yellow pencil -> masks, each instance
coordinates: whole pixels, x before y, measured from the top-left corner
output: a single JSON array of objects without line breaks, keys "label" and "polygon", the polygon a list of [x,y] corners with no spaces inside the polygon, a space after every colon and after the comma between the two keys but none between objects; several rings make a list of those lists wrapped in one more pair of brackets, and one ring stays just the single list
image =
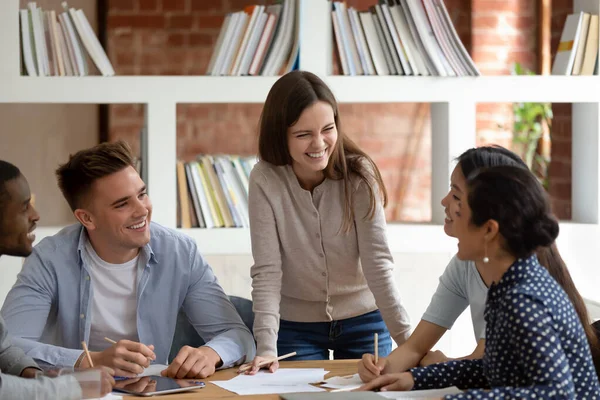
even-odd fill
[{"label": "yellow pencil", "polygon": [[92,367],[93,369],[94,365],[87,347],[86,343],[83,341],[82,340],[82,345],[86,356],[90,365],[91,369]]},{"label": "yellow pencil", "polygon": [[107,337],[104,337],[104,340],[112,344],[116,344],[117,342]]},{"label": "yellow pencil", "polygon": [[[265,365],[267,365],[275,361],[277,361],[285,359],[293,356],[297,354],[296,352],[292,352],[276,358],[267,360],[261,362],[257,365],[259,368]],[[252,364],[247,364],[247,365],[240,367],[239,372],[244,372],[252,368]]]},{"label": "yellow pencil", "polygon": [[374,335],[374,346],[375,364],[379,363],[378,362],[378,335],[376,332]]}]

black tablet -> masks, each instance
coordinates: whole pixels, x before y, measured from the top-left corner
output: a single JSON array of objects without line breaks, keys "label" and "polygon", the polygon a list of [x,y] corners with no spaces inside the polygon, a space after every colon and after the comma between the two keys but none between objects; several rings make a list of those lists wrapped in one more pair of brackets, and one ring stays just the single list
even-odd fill
[{"label": "black tablet", "polygon": [[187,379],[176,379],[160,376],[148,376],[144,377],[132,378],[117,381],[113,389],[115,391],[146,397],[158,395],[176,393],[198,389],[205,386],[204,382]]}]

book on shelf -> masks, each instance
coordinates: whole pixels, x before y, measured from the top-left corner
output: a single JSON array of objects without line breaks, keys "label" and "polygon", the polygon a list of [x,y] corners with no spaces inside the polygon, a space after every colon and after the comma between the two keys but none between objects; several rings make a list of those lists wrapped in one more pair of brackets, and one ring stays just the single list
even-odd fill
[{"label": "book on shelf", "polygon": [[215,76],[237,76],[254,75],[271,76],[286,73],[297,67],[297,60],[299,56],[299,0],[282,0],[279,4],[267,5],[248,5],[244,10],[227,14],[222,25],[205,74]]},{"label": "book on shelf", "polygon": [[23,74],[30,76],[85,76],[90,74],[90,69],[88,63],[88,55],[102,76],[111,76],[115,74],[113,67],[91,26],[83,10],[70,7],[66,2],[62,2],[63,12],[53,10],[45,11],[34,2],[29,2],[26,9],[19,10],[19,16],[21,39],[21,57],[23,61]]},{"label": "book on shelf", "polygon": [[345,2],[333,2],[331,14],[334,45],[340,70],[345,75],[396,75],[419,76],[479,76],[480,73],[460,39],[452,22],[443,0],[381,0],[366,11],[358,11],[352,7],[347,7]]},{"label": "book on shelf", "polygon": [[257,161],[256,156],[244,157],[233,155],[201,155],[195,160],[188,162],[178,161],[176,166],[177,174],[178,219],[177,225],[182,228],[218,228],[249,227],[248,202],[248,180],[252,169]]},{"label": "book on shelf", "polygon": [[597,68],[599,51],[599,16],[583,12],[578,12],[567,16],[554,61],[552,69],[552,75],[591,75],[598,74]]}]

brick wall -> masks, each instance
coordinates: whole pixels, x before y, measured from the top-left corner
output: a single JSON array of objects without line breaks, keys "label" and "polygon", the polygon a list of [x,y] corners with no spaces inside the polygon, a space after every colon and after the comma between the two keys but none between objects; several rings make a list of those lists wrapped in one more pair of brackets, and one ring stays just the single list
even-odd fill
[{"label": "brick wall", "polygon": [[[224,15],[230,11],[237,11],[249,4],[266,4],[264,0],[109,0],[107,19],[108,52],[118,75],[181,75],[204,74]],[[390,203],[386,211],[389,221],[426,221],[430,219],[431,140],[428,104],[343,104],[340,111],[344,131],[354,139],[374,158],[381,170],[390,195]],[[508,74],[510,64],[515,60],[533,68],[535,64],[535,12],[533,0],[471,0],[446,0],[446,4],[462,39],[485,75]],[[248,104],[216,105],[180,105],[177,110],[178,134],[178,157],[187,160],[202,152],[218,152],[252,154],[256,153],[256,129],[261,106]],[[497,128],[498,123],[510,125],[510,106],[485,104],[479,106],[477,126],[479,132],[478,143],[511,144],[509,131]],[[139,143],[139,132],[143,123],[142,107],[138,105],[117,105],[110,107],[110,139],[124,138],[137,147]],[[348,0],[347,4],[361,10],[375,4],[377,0]]]},{"label": "brick wall", "polygon": [[[536,1],[532,0],[504,0],[500,1],[482,0],[473,0],[472,5],[472,57],[483,75],[509,75],[515,62],[519,63],[528,69],[535,70],[537,60],[536,51],[537,44],[536,40],[537,24]],[[487,103],[477,105],[477,120],[478,144],[493,143],[511,148],[512,139],[512,103]]]},{"label": "brick wall", "polygon": [[[571,219],[571,136],[572,132],[571,119],[571,103],[558,103],[553,105],[553,111],[554,115],[551,135],[552,141],[551,161],[550,168],[549,192],[552,198],[554,211],[560,218],[567,219]],[[552,0],[551,39],[551,50],[554,57],[566,18],[573,10],[573,0]]]}]

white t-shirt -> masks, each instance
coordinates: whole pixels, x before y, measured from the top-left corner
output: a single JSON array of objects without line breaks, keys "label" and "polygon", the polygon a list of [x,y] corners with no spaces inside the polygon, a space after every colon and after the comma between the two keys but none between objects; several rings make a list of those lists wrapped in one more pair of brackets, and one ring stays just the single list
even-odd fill
[{"label": "white t-shirt", "polygon": [[485,337],[485,325],[484,313],[488,290],[473,261],[463,261],[454,256],[451,260],[440,278],[438,287],[422,319],[445,328],[450,329],[456,320],[465,309],[470,306],[471,315],[476,341]]},{"label": "white t-shirt", "polygon": [[102,351],[112,345],[103,338],[107,337],[116,341],[123,339],[139,341],[137,329],[137,273],[139,256],[123,264],[112,264],[101,260],[88,240],[85,247],[90,274],[92,291],[91,320],[91,326],[89,342],[89,348],[93,351]]}]

